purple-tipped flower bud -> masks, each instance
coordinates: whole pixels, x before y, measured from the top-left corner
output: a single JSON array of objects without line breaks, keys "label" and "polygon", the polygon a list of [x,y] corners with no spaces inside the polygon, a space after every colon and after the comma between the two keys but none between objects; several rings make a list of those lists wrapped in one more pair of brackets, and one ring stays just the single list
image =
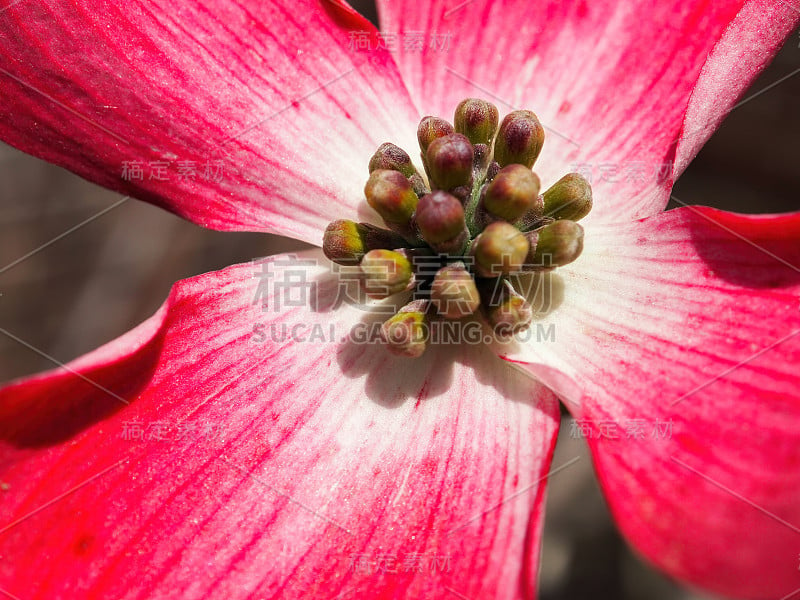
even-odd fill
[{"label": "purple-tipped flower bud", "polygon": [[406,305],[395,315],[383,323],[381,330],[381,337],[390,352],[396,355],[412,358],[416,358],[423,354],[426,348],[428,335],[426,317],[428,306],[428,300],[415,300]]},{"label": "purple-tipped flower bud", "polygon": [[513,222],[530,211],[537,211],[541,217],[542,207],[542,201],[539,196],[540,182],[538,176],[525,166],[517,164],[511,164],[500,170],[496,176],[487,187],[483,199],[483,207],[492,215]]},{"label": "purple-tipped flower bud", "polygon": [[512,225],[502,220],[491,224],[474,240],[470,251],[475,259],[475,269],[477,274],[482,277],[494,277],[520,271],[528,254],[529,248],[528,238]]},{"label": "purple-tipped flower bud", "polygon": [[531,169],[541,150],[545,135],[543,127],[534,113],[526,110],[519,110],[508,114],[503,120],[500,126],[495,143],[494,157],[501,167],[511,164],[522,164]]},{"label": "purple-tipped flower bud", "polygon": [[547,190],[543,194],[545,216],[557,219],[564,219],[572,221],[577,221],[584,217],[592,210],[592,190],[588,181],[581,175],[577,173],[568,173]]},{"label": "purple-tipped flower bud", "polygon": [[468,185],[472,180],[473,148],[469,140],[463,134],[452,134],[438,138],[431,142],[426,152],[426,162],[431,180],[432,187],[448,190],[460,186]]},{"label": "purple-tipped flower bud", "polygon": [[490,145],[497,130],[499,117],[497,108],[491,103],[481,99],[468,98],[461,102],[456,109],[454,119],[455,131],[466,136],[472,144],[483,144]]},{"label": "purple-tipped flower bud", "polygon": [[408,178],[418,173],[409,156],[402,148],[388,142],[381,145],[369,161],[369,173],[379,169],[399,171]]},{"label": "purple-tipped flower bud", "polygon": [[468,237],[463,206],[457,198],[446,192],[436,191],[421,197],[415,217],[416,224],[424,240],[433,248],[438,251],[456,254],[463,250]]},{"label": "purple-tipped flower bud", "polygon": [[486,178],[489,181],[493,180],[496,176],[500,170],[500,165],[494,160],[492,160],[487,167]]},{"label": "purple-tipped flower bud", "polygon": [[360,264],[361,271],[364,275],[364,289],[368,295],[378,298],[382,298],[411,289],[414,283],[414,273],[411,263],[403,253],[384,249],[370,250],[363,258]]},{"label": "purple-tipped flower bud", "polygon": [[485,144],[477,144],[473,146],[473,171],[474,179],[481,178],[488,168],[493,155],[489,146]]},{"label": "purple-tipped flower bud", "polygon": [[436,274],[431,289],[431,299],[439,314],[450,319],[457,319],[474,313],[480,305],[480,297],[473,278],[462,262],[456,262],[441,268]]},{"label": "purple-tipped flower bud", "polygon": [[493,286],[492,291],[483,294],[482,303],[483,314],[497,336],[503,339],[509,339],[513,334],[528,328],[533,316],[533,310],[531,306],[523,296],[515,290],[508,280],[499,281],[500,287]]},{"label": "purple-tipped flower bud", "polygon": [[449,135],[454,133],[454,129],[452,125],[445,120],[438,117],[426,116],[419,123],[417,134],[418,140],[423,156],[425,155],[429,146],[435,139]]},{"label": "purple-tipped flower bud", "polygon": [[583,249],[584,230],[579,224],[568,220],[558,220],[537,230],[525,234],[530,244],[530,250],[525,261],[525,270],[543,271],[569,264],[579,257]]},{"label": "purple-tipped flower bud", "polygon": [[426,186],[425,182],[416,169],[407,153],[399,147],[390,143],[383,143],[369,161],[369,169],[370,173],[380,169],[387,170],[394,170],[400,172],[408,178],[416,194],[420,197],[429,191]]},{"label": "purple-tipped flower bud", "polygon": [[397,234],[366,223],[357,223],[347,220],[338,220],[330,223],[326,228],[323,239],[323,252],[328,259],[338,264],[345,265],[354,265],[359,263],[364,255],[370,250],[380,248],[394,249],[407,245],[404,239]]},{"label": "purple-tipped flower bud", "polygon": [[405,224],[409,222],[417,206],[418,198],[410,182],[402,173],[392,170],[379,169],[372,172],[365,186],[364,191],[368,204],[381,216],[386,223],[393,224]]}]

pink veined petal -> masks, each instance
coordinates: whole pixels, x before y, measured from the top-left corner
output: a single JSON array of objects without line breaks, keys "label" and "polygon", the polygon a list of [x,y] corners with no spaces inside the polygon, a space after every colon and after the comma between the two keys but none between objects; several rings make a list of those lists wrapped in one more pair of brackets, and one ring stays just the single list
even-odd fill
[{"label": "pink veined petal", "polygon": [[179,282],[162,310],[136,330],[69,365],[84,378],[63,370],[32,377],[0,390],[0,495],[0,589],[27,599],[69,597],[160,598],[451,598],[454,593],[473,598],[530,598],[535,594],[545,481],[558,427],[558,405],[551,393],[482,346],[442,346],[418,361],[393,358],[387,351],[348,334],[381,319],[352,305],[336,306],[342,291],[319,252],[298,257],[276,256],[263,266],[242,265]]},{"label": "pink veined petal", "polygon": [[[737,102],[759,73],[769,62],[800,21],[800,6],[787,1],[759,0],[746,3],[712,51],[707,60],[693,90],[686,113],[677,149],[673,179],[677,179],[729,112],[736,108]],[[754,97],[761,90],[753,90],[752,95],[746,95],[742,102]]]},{"label": "pink veined petal", "polygon": [[635,223],[595,227],[588,231],[586,252],[576,263],[558,270],[550,289],[551,311],[541,322],[555,325],[550,337],[508,354],[564,396],[588,439],[609,504],[624,534],[645,556],[676,577],[726,595],[748,598],[780,598],[800,588],[797,554],[800,534],[800,378],[797,370],[800,354],[800,215],[744,217],[707,208],[683,208]]},{"label": "pink veined petal", "polygon": [[166,1],[119,3],[97,0],[70,2],[47,1],[11,4],[0,18],[0,139],[111,189],[155,203],[199,224],[217,229],[271,231],[319,244],[326,223],[336,218],[356,218],[363,196],[368,160],[380,143],[389,141],[413,147],[417,115],[388,52],[359,53],[352,45],[352,30],[374,35],[374,27],[339,0],[251,1],[192,0],[178,4]]},{"label": "pink veined petal", "polygon": [[[800,12],[785,3],[766,0],[701,0],[658,2],[643,0],[460,2],[445,1],[378,0],[383,31],[404,40],[425,37],[424,48],[398,43],[394,56],[421,112],[451,117],[454,108],[463,97],[482,97],[495,102],[502,113],[521,108],[535,111],[546,128],[546,143],[535,168],[548,186],[570,170],[590,175],[597,202],[587,222],[623,221],[659,213],[666,206],[672,182],[726,113],[800,19]],[[677,143],[691,134],[691,141],[681,142],[680,169],[673,174]],[[693,130],[702,125],[702,136]]]}]

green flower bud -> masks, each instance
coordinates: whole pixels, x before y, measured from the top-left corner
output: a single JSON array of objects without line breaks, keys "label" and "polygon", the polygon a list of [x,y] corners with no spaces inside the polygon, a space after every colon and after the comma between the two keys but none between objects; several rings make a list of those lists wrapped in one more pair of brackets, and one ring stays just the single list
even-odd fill
[{"label": "green flower bud", "polygon": [[428,307],[428,300],[415,300],[406,305],[395,315],[383,323],[381,327],[381,337],[390,352],[396,355],[412,358],[416,358],[422,355],[426,349],[428,334],[426,318],[426,314]]},{"label": "green flower bud", "polygon": [[524,234],[507,222],[499,221],[490,224],[474,241],[470,250],[475,259],[475,269],[477,274],[482,277],[497,277],[501,275],[520,271],[529,252],[529,243]]},{"label": "green flower bud", "polygon": [[460,186],[468,185],[472,179],[473,155],[473,148],[469,140],[463,134],[452,134],[432,140],[426,152],[426,162],[431,180],[432,187],[448,190]]},{"label": "green flower bud", "polygon": [[578,173],[569,173],[558,181],[543,194],[544,208],[544,215],[556,219],[564,219],[572,221],[577,221],[584,217],[592,210],[592,190],[588,181]]},{"label": "green flower bud", "polygon": [[387,224],[408,224],[417,206],[418,198],[410,182],[402,173],[392,170],[379,169],[372,172],[365,186],[364,191],[368,204],[380,215]]},{"label": "green flower bud", "polygon": [[417,134],[418,140],[423,156],[425,155],[430,144],[436,139],[454,133],[453,126],[445,120],[438,117],[426,116],[420,121]]},{"label": "green flower bud", "polygon": [[530,244],[530,250],[525,261],[525,270],[544,271],[571,263],[579,257],[583,249],[584,230],[579,224],[568,220],[559,220],[536,230],[525,234]]},{"label": "green flower bud", "polygon": [[500,126],[495,143],[494,157],[501,167],[511,164],[521,164],[531,168],[535,162],[542,148],[545,135],[543,127],[534,113],[526,110],[519,110],[508,114],[503,120]]},{"label": "green flower bud", "polygon": [[454,119],[455,131],[466,136],[472,144],[483,144],[490,145],[497,130],[499,117],[497,108],[491,103],[481,99],[470,98],[462,101],[456,109]]},{"label": "green flower bud", "polygon": [[337,220],[329,224],[325,231],[323,239],[323,252],[328,259],[338,264],[345,265],[357,265],[368,251],[379,248],[395,249],[407,245],[402,237],[394,233],[366,223],[357,223],[347,220]]},{"label": "green flower bud", "polygon": [[446,318],[457,319],[474,313],[480,305],[480,297],[474,279],[462,262],[456,262],[439,269],[434,278],[431,289],[431,299],[439,314]]},{"label": "green flower bud", "polygon": [[508,280],[499,281],[499,287],[492,281],[493,289],[488,293],[483,293],[482,304],[482,311],[487,321],[499,338],[507,339],[517,332],[527,329],[531,322],[533,315],[533,310],[531,306],[523,296],[515,290]]},{"label": "green flower bud", "polygon": [[414,273],[411,263],[405,254],[396,251],[381,249],[375,249],[365,254],[360,264],[361,271],[364,275],[364,288],[367,294],[373,297],[382,298],[411,289],[414,283]]},{"label": "green flower bud", "polygon": [[517,164],[511,164],[500,170],[496,176],[487,187],[483,199],[483,207],[492,215],[510,222],[515,221],[530,211],[542,213],[542,202],[539,196],[540,180],[528,167]]}]

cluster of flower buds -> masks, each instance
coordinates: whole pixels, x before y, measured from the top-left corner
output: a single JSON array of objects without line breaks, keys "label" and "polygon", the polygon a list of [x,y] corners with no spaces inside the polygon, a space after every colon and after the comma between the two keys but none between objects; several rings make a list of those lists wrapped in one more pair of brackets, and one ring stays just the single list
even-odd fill
[{"label": "cluster of flower buds", "polygon": [[323,249],[327,258],[342,265],[359,265],[366,294],[380,299],[399,293],[410,293],[409,302],[382,326],[382,337],[391,352],[415,358],[425,351],[427,339],[422,333],[430,318],[459,319],[480,313],[498,337],[509,337],[529,326],[534,312],[526,298],[514,286],[510,278],[520,273],[548,271],[576,260],[583,249],[583,228],[576,222],[588,214],[592,206],[591,186],[581,175],[571,172],[540,194],[540,179],[532,170],[544,143],[544,129],[534,113],[523,109],[509,113],[500,123],[497,107],[482,99],[466,99],[457,106],[453,123],[429,115],[421,120],[417,134],[426,178],[421,175],[406,152],[389,142],[380,146],[369,162],[369,177],[364,190],[368,205],[382,218],[386,228],[343,220],[332,222],[325,231]]}]

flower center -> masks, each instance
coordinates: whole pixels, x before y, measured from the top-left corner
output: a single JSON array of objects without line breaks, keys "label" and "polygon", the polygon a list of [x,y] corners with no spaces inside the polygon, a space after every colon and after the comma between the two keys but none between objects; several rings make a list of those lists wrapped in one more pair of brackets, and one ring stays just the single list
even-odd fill
[{"label": "flower center", "polygon": [[441,118],[429,116],[422,119],[417,132],[426,179],[418,172],[407,153],[392,143],[383,143],[371,158],[365,192],[368,204],[379,214],[387,228],[344,220],[331,222],[324,233],[323,251],[330,260],[341,265],[360,265],[361,283],[368,295],[378,298],[409,292],[411,300],[381,326],[381,338],[392,353],[412,357],[421,356],[428,343],[427,326],[431,321],[460,319],[475,314],[480,315],[498,337],[507,339],[530,326],[534,309],[512,283],[512,276],[526,272],[544,272],[578,259],[583,247],[583,228],[576,222],[588,214],[592,206],[591,186],[579,173],[569,173],[540,195],[540,178],[531,170],[543,146],[544,130],[534,112],[523,110],[511,112],[498,124],[498,109],[482,99],[466,99],[457,106],[453,125]]}]

